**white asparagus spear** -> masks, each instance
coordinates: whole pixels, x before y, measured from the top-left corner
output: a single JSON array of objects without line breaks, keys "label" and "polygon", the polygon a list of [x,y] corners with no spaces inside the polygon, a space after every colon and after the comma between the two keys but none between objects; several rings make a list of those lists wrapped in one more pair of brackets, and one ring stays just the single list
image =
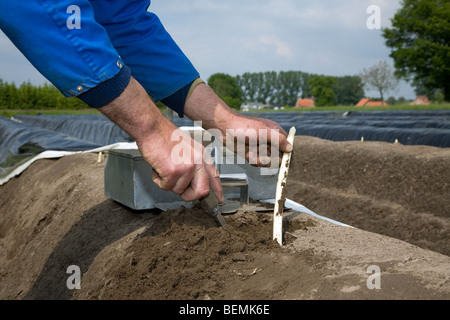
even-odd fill
[{"label": "white asparagus spear", "polygon": [[[273,239],[277,241],[282,247],[283,243],[283,211],[286,195],[285,189],[290,162],[292,152],[288,153],[286,151],[283,155],[278,177],[276,189],[276,194],[274,207],[273,228]],[[293,146],[294,139],[296,131],[296,127],[292,127],[289,132],[287,140]]]}]

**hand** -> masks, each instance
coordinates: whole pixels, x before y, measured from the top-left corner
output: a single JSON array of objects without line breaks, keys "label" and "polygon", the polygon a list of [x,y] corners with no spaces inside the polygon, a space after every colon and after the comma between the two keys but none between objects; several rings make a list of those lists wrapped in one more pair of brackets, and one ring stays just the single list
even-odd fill
[{"label": "hand", "polygon": [[292,147],[287,140],[287,134],[276,122],[267,119],[250,117],[240,114],[227,106],[214,92],[211,88],[204,84],[200,84],[195,87],[185,106],[185,114],[191,119],[195,121],[200,121],[204,129],[219,129],[222,136],[223,145],[237,153],[239,155],[243,155],[248,162],[254,166],[273,167],[274,163],[279,164],[283,153],[292,151]]},{"label": "hand", "polygon": [[224,145],[239,155],[244,157],[252,166],[277,168],[281,162],[283,152],[292,152],[292,147],[287,140],[287,133],[274,121],[262,118],[253,118],[238,114],[234,114],[227,123],[225,127],[219,128],[221,131],[225,130],[225,136],[223,137]]},{"label": "hand", "polygon": [[207,153],[203,145],[192,139],[189,134],[179,129],[166,119],[165,118],[158,120],[158,127],[151,136],[144,140],[137,142],[142,155],[147,162],[152,166],[153,172],[152,176],[154,183],[164,190],[173,192],[179,195],[183,200],[188,202],[200,199],[208,195],[210,190],[215,193],[220,202],[224,202],[220,179],[220,174],[214,165],[213,161]]}]

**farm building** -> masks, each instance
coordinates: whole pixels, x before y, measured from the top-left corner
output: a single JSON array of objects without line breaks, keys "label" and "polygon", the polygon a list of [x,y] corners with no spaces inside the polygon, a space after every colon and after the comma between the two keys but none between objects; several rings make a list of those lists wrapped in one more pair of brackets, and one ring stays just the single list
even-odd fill
[{"label": "farm building", "polygon": [[363,107],[367,106],[370,107],[381,106],[385,106],[389,105],[385,102],[383,101],[373,101],[369,98],[363,98],[365,99],[361,99],[359,103],[355,106],[358,107]]},{"label": "farm building", "polygon": [[297,101],[296,108],[310,108],[315,107],[315,104],[313,99],[300,99]]},{"label": "farm building", "polygon": [[411,105],[429,105],[429,100],[427,96],[417,96],[417,97],[414,101],[409,104]]}]

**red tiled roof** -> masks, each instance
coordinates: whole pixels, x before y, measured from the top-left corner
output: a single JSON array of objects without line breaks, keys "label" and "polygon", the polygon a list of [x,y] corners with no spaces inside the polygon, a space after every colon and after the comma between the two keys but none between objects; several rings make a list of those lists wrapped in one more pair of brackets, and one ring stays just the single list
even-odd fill
[{"label": "red tiled roof", "polygon": [[383,101],[370,101],[365,105],[368,106],[387,106],[387,103]]},{"label": "red tiled roof", "polygon": [[385,106],[389,105],[385,102],[383,101],[371,101],[371,99],[367,98],[362,99],[356,106],[359,107],[367,106],[371,107],[378,106]]},{"label": "red tiled roof", "polygon": [[365,98],[361,100],[360,101],[356,106],[359,107],[365,106],[370,100],[371,99]]},{"label": "red tiled roof", "polygon": [[315,100],[309,99],[299,99],[297,103],[296,107],[302,108],[306,108],[313,107],[315,106],[314,101]]}]

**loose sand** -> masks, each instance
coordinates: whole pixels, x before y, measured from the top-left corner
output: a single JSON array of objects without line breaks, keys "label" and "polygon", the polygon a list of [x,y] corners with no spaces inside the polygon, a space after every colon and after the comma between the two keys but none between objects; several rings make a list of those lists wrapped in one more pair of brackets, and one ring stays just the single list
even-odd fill
[{"label": "loose sand", "polygon": [[[154,211],[134,212],[106,197],[103,190],[103,163],[98,164],[96,154],[67,156],[57,160],[39,160],[19,176],[0,187],[0,299],[265,299],[450,299],[450,149],[365,142],[333,142],[298,135],[288,179],[288,198],[304,205],[316,213],[350,225],[355,228],[340,226],[306,214],[288,210],[285,214],[289,226],[285,246],[281,247],[272,240],[272,213],[241,212],[224,217],[233,228],[229,232],[216,226],[215,221],[198,208],[182,208],[165,212]],[[66,285],[69,265],[77,265],[82,272],[81,289],[69,290]],[[369,289],[379,283],[380,288]]]}]

